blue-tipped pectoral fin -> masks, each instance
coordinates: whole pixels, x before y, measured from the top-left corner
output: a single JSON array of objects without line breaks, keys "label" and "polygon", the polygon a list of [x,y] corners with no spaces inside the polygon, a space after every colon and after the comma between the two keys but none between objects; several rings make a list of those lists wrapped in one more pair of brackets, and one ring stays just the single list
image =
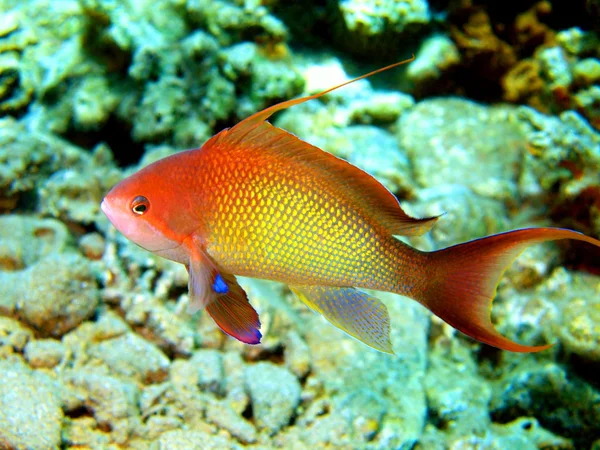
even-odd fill
[{"label": "blue-tipped pectoral fin", "polygon": [[394,354],[390,339],[390,323],[389,314],[385,305],[379,300],[353,288],[346,288],[311,286],[290,286],[291,290],[308,306],[315,311],[323,315],[330,323],[369,346],[382,352]]}]

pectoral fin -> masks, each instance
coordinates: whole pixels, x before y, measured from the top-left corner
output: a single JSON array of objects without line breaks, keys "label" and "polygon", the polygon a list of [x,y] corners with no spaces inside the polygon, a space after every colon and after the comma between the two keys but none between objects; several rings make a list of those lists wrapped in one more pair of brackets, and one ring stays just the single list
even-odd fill
[{"label": "pectoral fin", "polygon": [[386,306],[379,300],[353,288],[343,288],[312,286],[289,286],[292,290],[305,304],[315,311],[323,315],[330,323],[366,344],[380,351],[393,354],[390,338],[390,323],[389,316]]}]

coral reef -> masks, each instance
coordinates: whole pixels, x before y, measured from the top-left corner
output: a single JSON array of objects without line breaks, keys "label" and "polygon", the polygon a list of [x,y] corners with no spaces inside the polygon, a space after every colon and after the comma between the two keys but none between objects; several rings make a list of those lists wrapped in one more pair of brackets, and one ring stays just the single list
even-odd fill
[{"label": "coral reef", "polygon": [[[432,236],[439,245],[447,245],[467,240],[474,236],[482,236],[503,230],[508,227],[508,208],[518,207],[517,182],[519,175],[519,164],[524,148],[523,134],[518,124],[511,120],[512,110],[504,107],[487,108],[465,100],[449,98],[422,101],[398,119],[397,134],[401,147],[408,157],[415,184],[418,188],[409,207],[417,215],[429,216],[446,213],[432,231]],[[500,152],[503,158],[496,157]]]},{"label": "coral reef", "polygon": [[275,434],[284,426],[290,423],[291,418],[301,400],[301,387],[296,377],[285,368],[278,367],[268,362],[261,362],[248,367],[245,372],[246,385],[252,406],[256,424],[259,429],[266,429],[269,434]]},{"label": "coral reef", "polygon": [[[167,1],[154,8],[152,2],[116,3],[100,0],[65,1],[50,8],[45,0],[21,3],[4,0],[8,20],[0,34],[0,56],[3,85],[0,89],[0,109],[5,112],[17,112],[26,109],[25,119],[36,131],[49,131],[79,142],[98,140],[98,135],[113,134],[108,140],[115,147],[125,148],[128,142],[145,143],[170,141],[180,147],[191,146],[208,138],[217,122],[246,115],[247,111],[261,109],[269,101],[293,95],[301,88],[301,78],[284,62],[261,62],[261,57],[252,58],[252,53],[260,53],[259,44],[269,56],[268,48],[286,40],[286,28],[263,7],[245,7],[225,2],[189,2]],[[246,43],[252,49],[249,55],[229,47],[249,38],[260,44]],[[246,67],[240,67],[239,57],[247,61]]]},{"label": "coral reef", "polygon": [[86,260],[77,254],[64,252],[67,246],[68,232],[61,222],[48,219],[42,220],[9,215],[0,217],[0,257],[4,271],[0,273],[0,282],[7,287],[0,304],[5,313],[17,315],[44,336],[59,336],[80,324],[94,313],[99,297],[93,270]]},{"label": "coral reef", "polygon": [[407,77],[413,84],[412,89],[417,96],[425,92],[430,93],[448,88],[443,78],[447,78],[452,71],[460,63],[460,54],[458,48],[450,38],[442,34],[438,34],[430,36],[423,41],[416,56],[414,61],[408,66],[407,73]]},{"label": "coral reef", "polygon": [[301,3],[280,1],[275,0],[268,3],[273,13],[283,21],[296,41],[302,42],[313,48],[325,47],[340,50],[345,54],[355,56],[362,60],[376,61],[381,59],[398,60],[400,55],[408,55],[406,42],[415,41],[431,28],[431,22],[435,20],[435,15],[427,0],[310,0]]},{"label": "coral reef", "polygon": [[600,54],[597,50],[599,39],[594,32],[584,32],[577,27],[556,33],[554,45],[547,44],[538,48],[532,57],[521,60],[504,78],[505,99],[513,102],[526,103],[543,112],[558,112],[570,109],[574,109],[586,117],[592,126],[599,130],[598,100],[597,83],[599,78]]},{"label": "coral reef", "polygon": [[[500,8],[492,2],[474,2],[465,0],[451,3],[448,8],[448,19],[441,31],[427,37],[421,42],[417,57],[407,72],[408,80],[412,83],[406,86],[419,98],[434,95],[453,93],[485,101],[503,101],[531,106],[543,113],[558,113],[573,109],[583,115],[594,128],[598,129],[598,85],[599,40],[597,32],[584,27],[574,26],[557,31],[550,25],[563,19],[565,4],[547,1],[516,3]],[[586,12],[578,5],[578,11],[569,10],[568,15],[579,14],[583,20]]]},{"label": "coral reef", "polygon": [[429,4],[423,0],[386,0],[382,1],[362,0],[341,0],[339,4],[338,45],[342,47],[349,52],[366,57],[376,49],[379,55],[393,54],[397,51],[402,39],[420,33],[430,20]]},{"label": "coral reef", "polygon": [[576,226],[596,235],[600,235],[600,193],[598,189],[598,174],[600,170],[600,134],[596,131],[577,112],[567,111],[556,117],[546,116],[528,108],[523,108],[518,111],[519,120],[524,124],[528,151],[525,155],[525,171],[519,183],[522,195],[533,198],[542,195],[550,189],[556,189],[556,194],[544,201],[553,209],[552,214],[564,226]]},{"label": "coral reef", "polygon": [[491,411],[496,420],[507,421],[516,416],[536,416],[541,424],[555,430],[563,435],[574,439],[576,448],[586,448],[587,444],[598,438],[598,411],[596,406],[600,393],[576,376],[567,374],[565,369],[553,363],[542,365],[529,366],[525,363],[520,365],[509,371],[497,382],[497,388],[491,402]]},{"label": "coral reef", "polygon": [[90,153],[83,150],[50,133],[32,130],[23,122],[9,117],[0,119],[0,210],[9,211],[19,205],[27,211],[34,211],[69,222],[89,224],[95,220],[100,212],[99,203],[107,189],[120,179],[121,174],[115,170],[110,150],[104,145],[100,144]]}]

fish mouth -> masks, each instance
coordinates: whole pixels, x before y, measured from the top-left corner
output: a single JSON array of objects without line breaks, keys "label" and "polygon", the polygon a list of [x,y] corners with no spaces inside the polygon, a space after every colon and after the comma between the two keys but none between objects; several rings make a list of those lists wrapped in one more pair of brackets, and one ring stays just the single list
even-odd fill
[{"label": "fish mouth", "polygon": [[100,208],[104,214],[108,217],[109,217],[109,211],[108,213],[109,207],[107,203],[106,197],[104,197],[101,202],[100,207]]}]

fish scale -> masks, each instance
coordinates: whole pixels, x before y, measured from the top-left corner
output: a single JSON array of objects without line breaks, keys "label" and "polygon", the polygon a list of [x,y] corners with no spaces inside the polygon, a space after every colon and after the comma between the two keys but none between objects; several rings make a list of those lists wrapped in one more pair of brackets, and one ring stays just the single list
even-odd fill
[{"label": "fish scale", "polygon": [[205,211],[204,216],[211,234],[209,253],[225,270],[244,276],[267,278],[304,283],[344,286],[359,285],[376,289],[388,286],[395,272],[395,261],[388,258],[393,253],[385,251],[376,228],[369,221],[352,211],[335,197],[322,189],[318,180],[308,180],[305,174],[287,170],[275,177],[269,177],[268,168],[277,167],[276,161],[269,164],[264,161],[269,155],[258,156],[253,160],[252,149],[244,153],[242,163],[231,164],[239,159],[230,154],[225,161],[214,160],[215,170],[204,170],[203,174],[211,174],[201,182],[211,194],[206,202],[214,207]]}]

